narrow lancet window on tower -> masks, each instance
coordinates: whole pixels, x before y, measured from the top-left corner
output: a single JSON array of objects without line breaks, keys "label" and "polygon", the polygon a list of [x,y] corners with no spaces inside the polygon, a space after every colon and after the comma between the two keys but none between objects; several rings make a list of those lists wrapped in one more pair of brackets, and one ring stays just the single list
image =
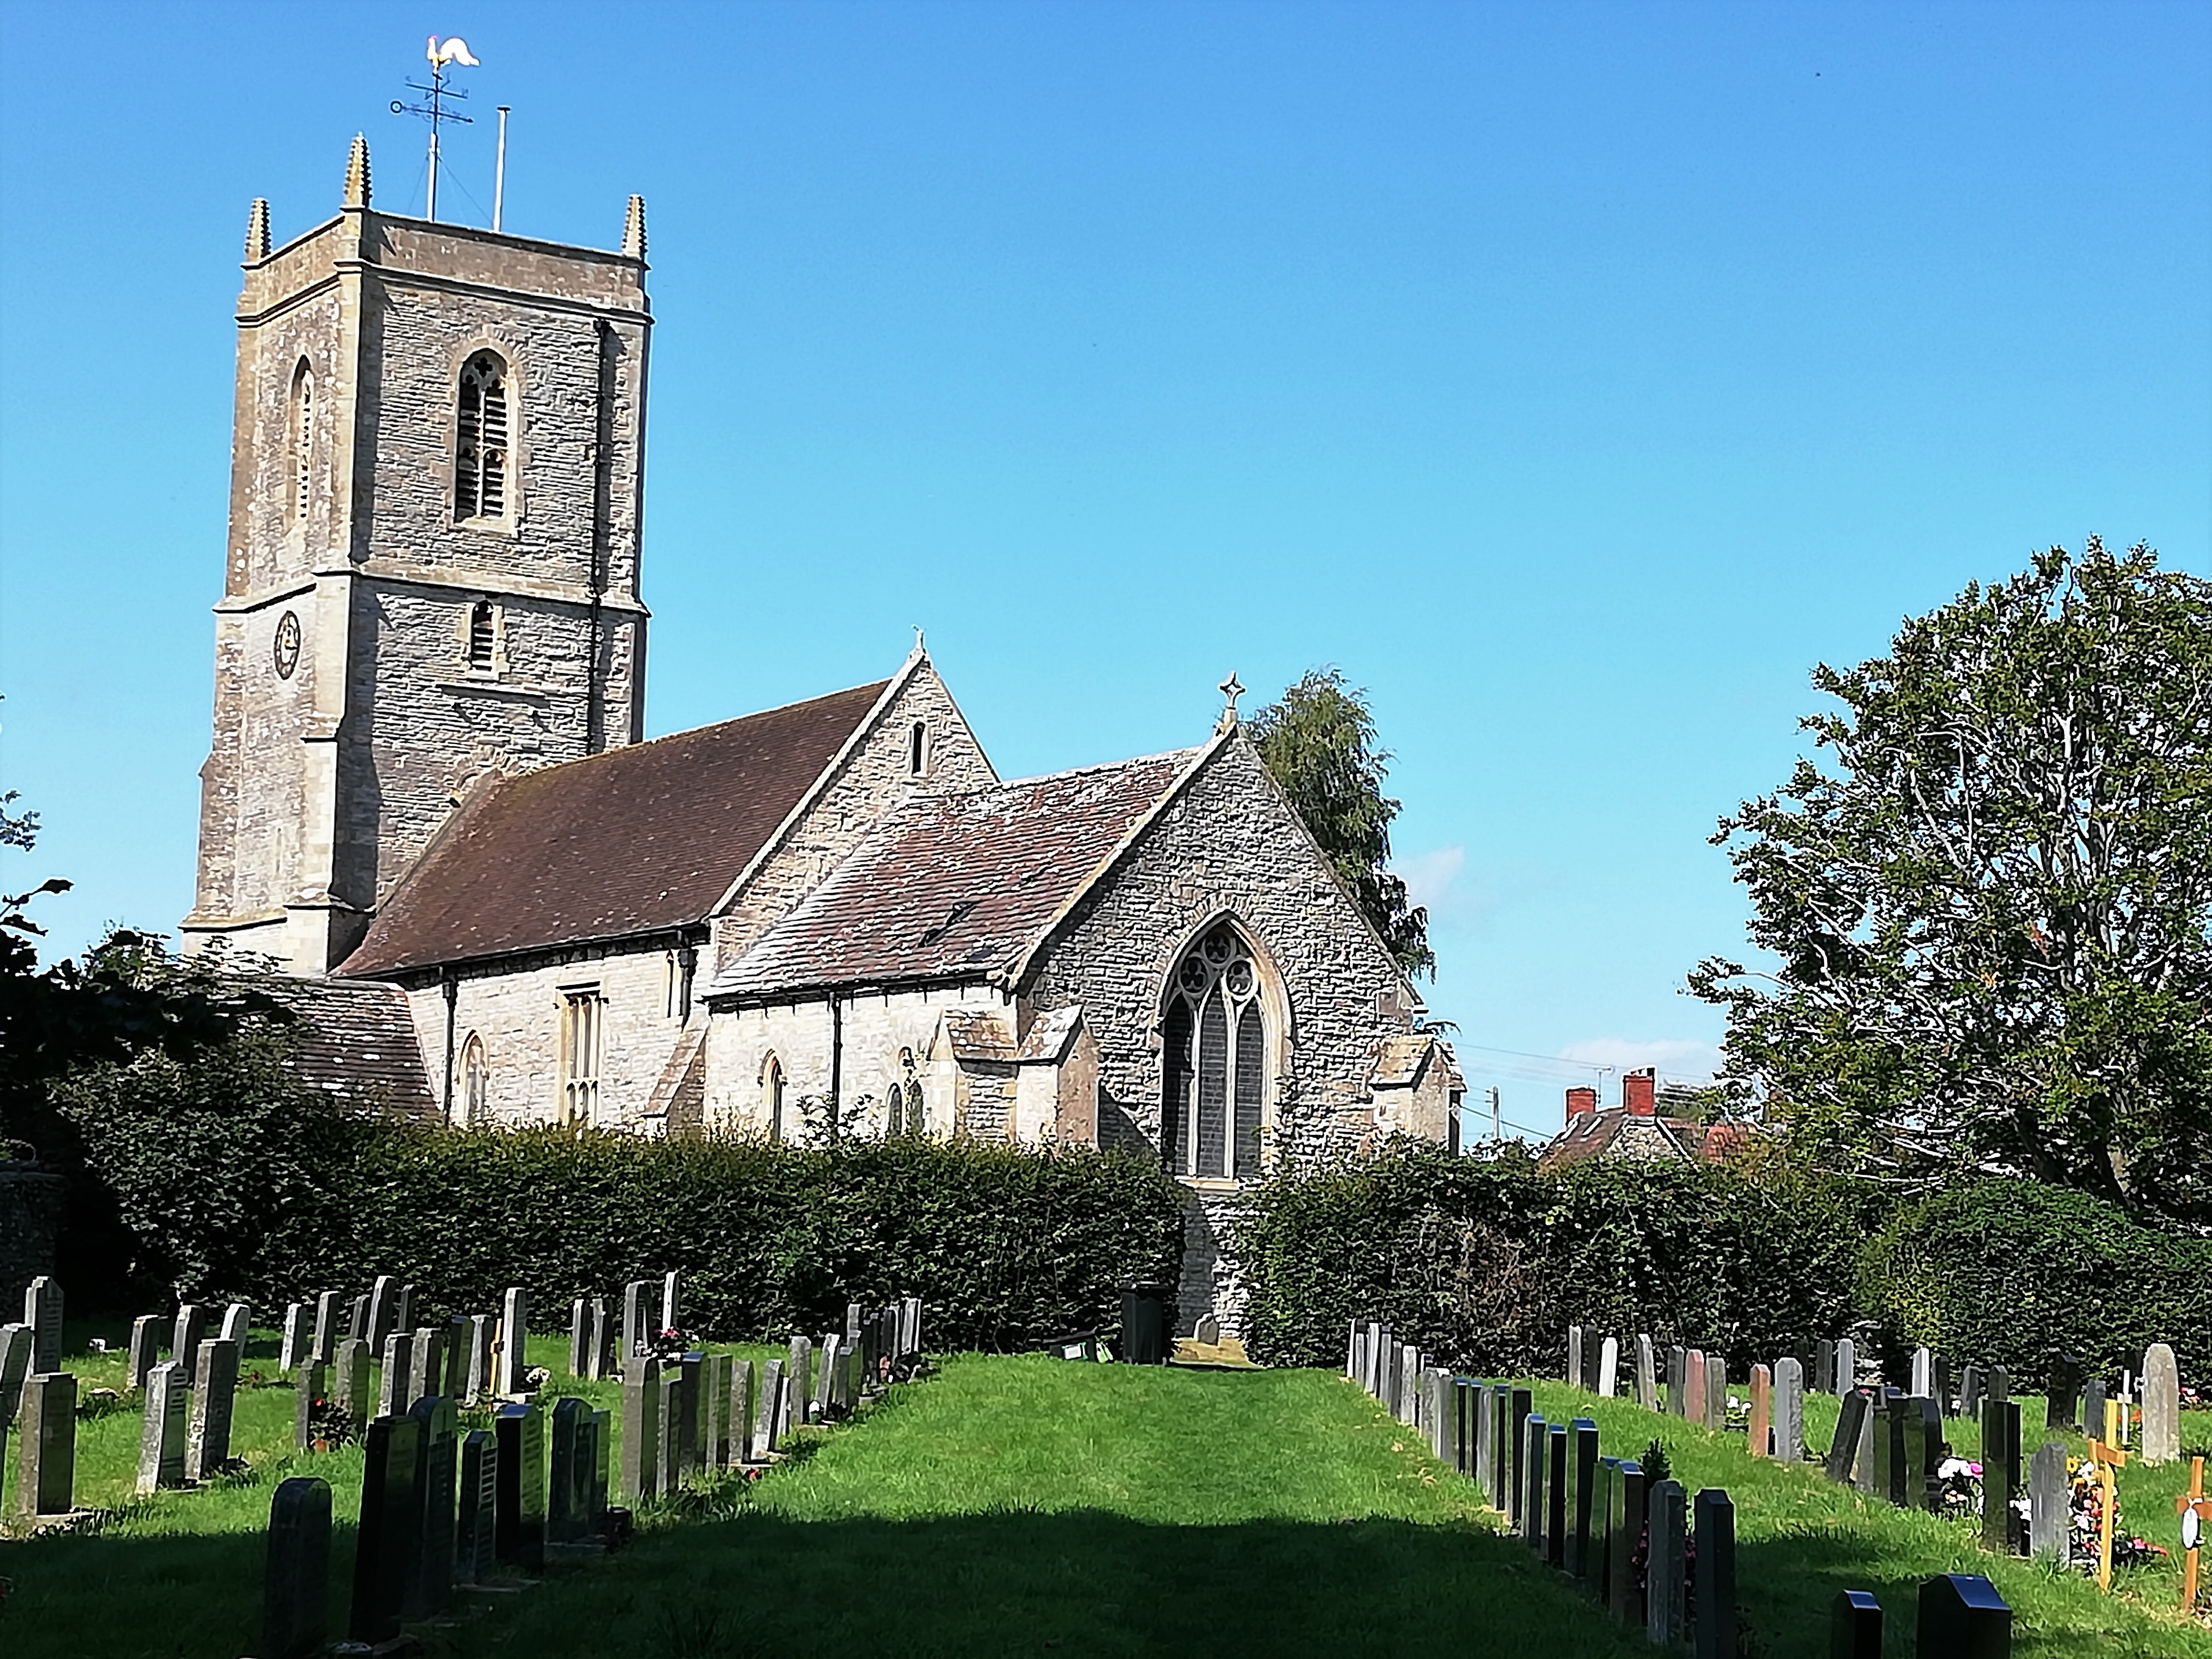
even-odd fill
[{"label": "narrow lancet window on tower", "polygon": [[471,609],[467,649],[468,666],[474,672],[490,673],[495,667],[498,622],[495,608],[489,600],[479,600]]},{"label": "narrow lancet window on tower", "polygon": [[296,368],[293,381],[291,404],[291,437],[289,506],[293,522],[296,525],[305,521],[309,507],[313,431],[313,374],[308,362],[303,357]]},{"label": "narrow lancet window on tower", "polygon": [[480,351],[465,362],[460,373],[456,434],[454,508],[456,519],[500,518],[507,513],[510,422],[506,363],[494,352]]}]

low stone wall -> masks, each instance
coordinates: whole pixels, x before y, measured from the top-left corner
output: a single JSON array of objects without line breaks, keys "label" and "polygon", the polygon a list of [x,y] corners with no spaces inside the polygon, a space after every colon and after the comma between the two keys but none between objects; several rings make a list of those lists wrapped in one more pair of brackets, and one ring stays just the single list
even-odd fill
[{"label": "low stone wall", "polygon": [[64,1186],[61,1177],[31,1164],[0,1163],[0,1320],[15,1319],[32,1278],[55,1271],[57,1243],[62,1216]]}]

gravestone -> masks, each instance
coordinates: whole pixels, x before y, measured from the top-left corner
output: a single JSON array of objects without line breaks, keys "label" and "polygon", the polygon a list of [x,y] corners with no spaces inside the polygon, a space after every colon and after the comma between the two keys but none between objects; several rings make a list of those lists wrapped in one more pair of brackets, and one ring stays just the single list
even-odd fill
[{"label": "gravestone", "polygon": [[1569,1491],[1571,1476],[1569,1428],[1565,1423],[1550,1423],[1547,1435],[1546,1508],[1542,1523],[1544,1559],[1555,1570],[1565,1566],[1566,1535],[1570,1516]]},{"label": "gravestone", "polygon": [[279,1484],[272,1498],[267,1535],[259,1659],[309,1659],[322,1653],[329,1635],[328,1593],[331,1531],[331,1495],[328,1482],[315,1477],[292,1477]]},{"label": "gravestone", "polygon": [[1693,1635],[1695,1659],[1735,1659],[1737,1627],[1735,1517],[1732,1502],[1725,1490],[1709,1488],[1699,1491],[1694,1499],[1696,1608]]},{"label": "gravestone", "polygon": [[900,1358],[925,1352],[922,1327],[923,1307],[921,1297],[908,1296],[899,1303]]},{"label": "gravestone", "polygon": [[1915,1396],[1904,1402],[1903,1419],[1905,1425],[1905,1496],[1902,1501],[1908,1506],[1931,1510],[1941,1510],[1937,1474],[1942,1463],[1942,1416],[1939,1405],[1932,1397]]},{"label": "gravestone", "polygon": [[1915,1349],[1911,1358],[1909,1395],[1914,1398],[1932,1397],[1934,1388],[1932,1358],[1930,1350],[1923,1346]]},{"label": "gravestone", "polygon": [[1659,1396],[1654,1345],[1649,1334],[1639,1334],[1638,1339],[1637,1365],[1638,1404],[1646,1410],[1658,1409]]},{"label": "gravestone", "polygon": [[556,1546],[574,1543],[587,1536],[592,1473],[588,1440],[591,1408],[584,1400],[565,1396],[555,1402],[550,1417],[550,1465],[546,1521],[547,1541]]},{"label": "gravestone", "polygon": [[1796,1356],[1784,1356],[1778,1361],[1775,1370],[1773,1415],[1774,1455],[1778,1461],[1792,1463],[1802,1461],[1804,1455],[1802,1366]]},{"label": "gravestone", "polygon": [[374,1324],[372,1296],[365,1293],[353,1298],[349,1305],[345,1332],[346,1338],[368,1340]]},{"label": "gravestone", "polygon": [[1599,1431],[1594,1421],[1587,1418],[1576,1418],[1570,1427],[1571,1443],[1568,1487],[1570,1494],[1563,1562],[1567,1571],[1581,1580],[1590,1577],[1586,1560],[1591,1549],[1595,1522],[1594,1510],[1599,1452]]},{"label": "gravestone", "polygon": [[2104,1440],[2111,1434],[2106,1424],[2107,1384],[2101,1379],[2092,1379],[2085,1383],[2081,1392],[2081,1414],[2083,1431],[2088,1438]]},{"label": "gravestone", "polygon": [[590,1527],[595,1534],[603,1529],[609,1503],[610,1472],[612,1448],[612,1424],[610,1412],[603,1408],[593,1411],[590,1425],[592,1440]]},{"label": "gravestone", "polygon": [[596,1380],[610,1380],[618,1370],[619,1334],[614,1314],[606,1297],[595,1296],[591,1300],[592,1375]]},{"label": "gravestone", "polygon": [[1810,1387],[1812,1392],[1833,1394],[1838,1392],[1836,1378],[1836,1344],[1832,1340],[1821,1338],[1814,1344],[1815,1354],[1814,1376]]},{"label": "gravestone", "polygon": [[1680,1418],[1686,1414],[1687,1350],[1680,1345],[1670,1345],[1667,1357],[1667,1411]]},{"label": "gravestone", "polygon": [[1543,1541],[1544,1480],[1548,1429],[1546,1419],[1532,1412],[1521,1424],[1518,1464],[1520,1478],[1516,1527],[1524,1542],[1533,1550],[1541,1551]]},{"label": "gravestone", "polygon": [[34,1372],[56,1372],[61,1369],[64,1297],[60,1285],[49,1275],[34,1275],[25,1290],[23,1323],[33,1330],[34,1341],[30,1364]]},{"label": "gravestone", "polygon": [[335,1358],[331,1384],[333,1404],[343,1412],[353,1437],[361,1437],[370,1418],[373,1401],[369,1348],[366,1340],[353,1338],[339,1344]]},{"label": "gravestone", "polygon": [[316,1301],[310,1352],[313,1359],[327,1363],[334,1358],[337,1343],[343,1339],[339,1328],[340,1310],[343,1302],[342,1292],[325,1291],[319,1294]]},{"label": "gravestone", "polygon": [[1940,1655],[1945,1659],[2010,1659],[2012,1613],[1987,1577],[1972,1574],[1944,1574],[1925,1580],[1920,1590],[1917,1626],[1917,1652],[1926,1659]]},{"label": "gravestone", "polygon": [[521,1287],[510,1287],[504,1293],[497,1358],[495,1392],[508,1398],[520,1397],[527,1392],[527,1371],[526,1342],[528,1322],[526,1293]]},{"label": "gravestone", "polygon": [[1517,1528],[1522,1521],[1522,1508],[1527,1479],[1525,1425],[1533,1414],[1533,1395],[1529,1389],[1516,1388],[1511,1389],[1509,1397],[1507,1458],[1508,1463],[1505,1511],[1510,1523]]},{"label": "gravestone", "polygon": [[1856,1343],[1850,1338],[1841,1338],[1836,1343],[1835,1371],[1838,1393],[1858,1387],[1857,1370],[1857,1357]]},{"label": "gravestone", "polygon": [[680,1311],[678,1302],[679,1275],[672,1271],[664,1275],[660,1291],[660,1328],[664,1331],[676,1331],[681,1329]]},{"label": "gravestone", "polygon": [[493,1427],[498,1442],[495,1550],[498,1560],[533,1573],[544,1568],[546,1520],[544,1413],[534,1403],[503,1403],[496,1411]]},{"label": "gravestone", "polygon": [[311,1310],[307,1304],[297,1302],[288,1304],[283,1319],[279,1360],[279,1371],[289,1374],[295,1370],[306,1358],[309,1344]]},{"label": "gravestone", "polygon": [[149,1373],[145,1388],[141,1451],[135,1491],[142,1496],[159,1489],[181,1486],[185,1481],[186,1413],[190,1392],[184,1384],[184,1364],[173,1359],[157,1364]]},{"label": "gravestone", "polygon": [[836,1407],[835,1380],[840,1369],[843,1345],[841,1336],[831,1333],[823,1337],[820,1350],[820,1368],[815,1389],[815,1417],[817,1420],[828,1419]]},{"label": "gravestone", "polygon": [[725,1352],[708,1355],[702,1377],[701,1459],[711,1471],[726,1467],[730,1461],[731,1420],[730,1409],[731,1376],[734,1368],[733,1357]]},{"label": "gravestone", "polygon": [[647,1357],[630,1359],[623,1380],[622,1492],[632,1504],[640,1504],[657,1496],[660,1489],[657,1459],[660,1438],[659,1416],[660,1396],[659,1363]]},{"label": "gravestone", "polygon": [[1492,1386],[1486,1407],[1484,1485],[1490,1508],[1503,1513],[1508,1510],[1507,1484],[1513,1461],[1510,1447],[1514,1433],[1511,1418],[1511,1388],[1503,1383]]},{"label": "gravestone", "polygon": [[684,1352],[674,1369],[678,1377],[678,1418],[674,1437],[677,1478],[679,1482],[692,1477],[702,1466],[704,1419],[702,1402],[705,1385],[706,1354],[696,1350]]},{"label": "gravestone", "polygon": [[1863,1391],[1853,1389],[1840,1397],[1838,1426],[1826,1460],[1824,1473],[1828,1480],[1841,1485],[1852,1481],[1866,1431],[1869,1399]]},{"label": "gravestone", "polygon": [[15,1416],[20,1392],[26,1379],[33,1373],[32,1359],[36,1346],[36,1334],[27,1323],[13,1322],[0,1327],[0,1434],[3,1432]]},{"label": "gravestone", "polygon": [[1564,1380],[1579,1388],[1583,1379],[1585,1336],[1584,1328],[1578,1324],[1570,1324],[1567,1328],[1566,1345]]},{"label": "gravestone", "polygon": [[369,1295],[367,1328],[362,1334],[370,1344],[372,1352],[382,1353],[386,1340],[396,1331],[406,1328],[406,1321],[399,1316],[397,1305],[399,1287],[397,1279],[390,1275],[380,1275],[374,1280]]},{"label": "gravestone", "polygon": [[1984,1376],[1983,1398],[1987,1399],[2010,1400],[2011,1396],[2010,1380],[2008,1370],[2003,1365],[1989,1367]]},{"label": "gravestone", "polygon": [[361,1512],[356,1533],[349,1637],[352,1641],[374,1645],[398,1637],[401,1615],[418,1570],[422,1506],[416,1485],[421,1425],[411,1418],[380,1416],[367,1425]]},{"label": "gravestone", "polygon": [[1935,1400],[1940,1416],[1953,1415],[1955,1398],[1952,1363],[1943,1356],[1936,1355],[1933,1363],[1931,1397]]},{"label": "gravestone", "polygon": [[413,1329],[412,1313],[416,1287],[410,1283],[402,1282],[393,1294],[392,1307],[395,1329],[407,1331]]},{"label": "gravestone", "polygon": [[656,1455],[664,1493],[674,1492],[688,1473],[683,1463],[681,1451],[681,1420],[685,1391],[683,1370],[679,1364],[666,1364],[660,1370],[658,1425],[659,1435]]},{"label": "gravestone", "polygon": [[184,1304],[179,1307],[173,1323],[170,1352],[172,1358],[182,1362],[185,1369],[188,1387],[201,1342],[206,1339],[207,1319],[205,1309],[198,1304]]},{"label": "gravestone", "polygon": [[1609,1597],[1612,1517],[1620,1459],[1607,1455],[1599,1456],[1589,1520],[1589,1533],[1583,1547],[1577,1576],[1586,1589],[1603,1603]]},{"label": "gravestone", "polygon": [[469,1400],[483,1401],[493,1390],[496,1317],[489,1314],[475,1314],[468,1318],[467,1361],[465,1386]]},{"label": "gravestone", "polygon": [[636,1280],[627,1283],[624,1289],[622,1356],[626,1370],[633,1358],[647,1351],[652,1346],[653,1333],[649,1328],[653,1316],[647,1298],[653,1288],[648,1281]]},{"label": "gravestone", "polygon": [[[2050,1428],[2081,1428],[2083,1421],[2080,1411],[2083,1383],[2083,1364],[2077,1356],[2063,1352],[2052,1358],[2046,1383],[2047,1408],[2046,1426]],[[2101,1420],[2093,1426],[2093,1432],[2102,1433]]]},{"label": "gravestone", "polygon": [[248,1304],[234,1302],[227,1305],[219,1329],[219,1340],[237,1344],[241,1355],[249,1336],[251,1310]]},{"label": "gravestone", "polygon": [[1686,1633],[1686,1518],[1685,1490],[1679,1482],[1670,1479],[1656,1483],[1650,1493],[1648,1523],[1646,1632],[1651,1644],[1663,1647],[1680,1642]]},{"label": "gravestone", "polygon": [[1728,1409],[1728,1384],[1726,1359],[1724,1355],[1711,1354],[1705,1357],[1705,1426],[1713,1431],[1723,1431],[1727,1428]]},{"label": "gravestone", "polygon": [[764,1430],[761,1438],[763,1460],[778,1449],[787,1422],[787,1399],[789,1382],[782,1360],[769,1360],[763,1366],[760,1408]]},{"label": "gravestone", "polygon": [[738,1358],[732,1368],[729,1386],[729,1419],[732,1444],[732,1462],[742,1464],[757,1462],[755,1431],[757,1374],[755,1361]]},{"label": "gravestone", "polygon": [[1839,1591],[1832,1608],[1830,1659],[1883,1659],[1882,1612],[1873,1593],[1863,1590]]},{"label": "gravestone", "polygon": [[134,1318],[128,1349],[128,1386],[135,1389],[143,1389],[152,1370],[158,1360],[162,1321],[155,1315]]},{"label": "gravestone", "polygon": [[[1362,1331],[1361,1321],[1350,1321],[1346,1362],[1343,1375],[1348,1378],[1356,1377],[1358,1372],[1358,1363]],[[859,1304],[848,1304],[848,1329],[854,1323]]]},{"label": "gravestone", "polygon": [[1984,1547],[1997,1554],[2018,1554],[2013,1501],[2021,1486],[2021,1431],[2019,1403],[1993,1397],[1982,1403],[1982,1536]]},{"label": "gravestone", "polygon": [[2179,1422],[2179,1384],[2176,1355],[2170,1344],[2158,1343],[2148,1347],[2145,1358],[2142,1388],[2141,1462],[2154,1466],[2176,1461],[2180,1455]]},{"label": "gravestone", "polygon": [[1635,1460],[1623,1460],[1618,1466],[1607,1531],[1613,1542],[1608,1555],[1607,1601],[1616,1620],[1632,1627],[1643,1626],[1646,1607],[1635,1559],[1648,1523],[1648,1502],[1642,1466]]},{"label": "gravestone", "polygon": [[1750,1395],[1749,1415],[1747,1431],[1747,1447],[1750,1455],[1763,1458],[1771,1456],[1772,1446],[1772,1381],[1770,1367],[1761,1364],[1752,1366],[1749,1386]]},{"label": "gravestone", "polygon": [[1706,1419],[1706,1395],[1708,1375],[1705,1355],[1701,1350],[1692,1348],[1685,1352],[1682,1374],[1683,1389],[1679,1412],[1686,1420],[1703,1425]]},{"label": "gravestone", "polygon": [[408,1415],[417,1425],[416,1486],[422,1504],[417,1568],[403,1613],[407,1618],[428,1617],[442,1612],[452,1603],[455,1565],[458,1426],[455,1406],[450,1398],[433,1393],[415,1401]]},{"label": "gravestone", "polygon": [[75,1433],[77,1383],[72,1373],[33,1371],[22,1382],[17,1408],[20,1437],[12,1506],[16,1516],[26,1518],[71,1513],[74,1507]]},{"label": "gravestone", "polygon": [[1618,1394],[1620,1345],[1617,1337],[1608,1336],[1602,1340],[1600,1353],[1597,1391],[1602,1395],[1610,1398]]},{"label": "gravestone", "polygon": [[495,1435],[489,1430],[477,1429],[468,1431],[460,1443],[456,1528],[455,1579],[460,1584],[480,1584],[489,1580],[495,1572],[497,1445]]},{"label": "gravestone", "polygon": [[2042,1444],[2031,1461],[2027,1482],[2030,1504],[2029,1553],[2033,1558],[2066,1564],[2070,1553],[2069,1482],[2067,1468],[2067,1449],[2064,1443],[2051,1441]]},{"label": "gravestone", "polygon": [[295,1450],[311,1450],[317,1437],[319,1415],[327,1412],[331,1392],[331,1366],[328,1362],[309,1358],[301,1367],[295,1378]]},{"label": "gravestone", "polygon": [[410,1410],[417,1401],[441,1394],[445,1382],[445,1331],[426,1327],[415,1329],[409,1365],[405,1408]]},{"label": "gravestone", "polygon": [[1983,1388],[1983,1374],[1980,1365],[1969,1361],[1963,1368],[1959,1382],[1958,1414],[1962,1417],[1979,1418]]},{"label": "gravestone", "polygon": [[188,1482],[204,1481],[218,1473],[229,1460],[231,1429],[240,1364],[240,1345],[230,1340],[203,1340],[198,1353],[186,1436],[185,1476]]},{"label": "gravestone", "polygon": [[404,1416],[411,1401],[407,1394],[412,1364],[413,1339],[411,1333],[396,1330],[386,1337],[381,1352],[381,1367],[376,1399],[376,1416]]},{"label": "gravestone", "polygon": [[569,1375],[581,1379],[589,1376],[590,1312],[588,1299],[579,1296],[572,1303],[568,1368]]}]

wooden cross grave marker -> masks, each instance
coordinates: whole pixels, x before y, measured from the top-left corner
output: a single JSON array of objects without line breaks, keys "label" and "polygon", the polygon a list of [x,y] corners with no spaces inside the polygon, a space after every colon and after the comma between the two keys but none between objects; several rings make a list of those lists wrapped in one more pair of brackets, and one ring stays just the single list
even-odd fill
[{"label": "wooden cross grave marker", "polygon": [[2203,1491],[2204,1458],[2192,1457],[2190,1492],[2176,1499],[2176,1510],[2180,1517],[2181,1540],[2185,1559],[2181,1607],[2185,1613],[2194,1613],[2197,1596],[2201,1541],[2208,1522],[2212,1522],[2212,1498],[2206,1498]]},{"label": "wooden cross grave marker", "polygon": [[2095,1468],[2100,1499],[2098,1553],[2098,1580],[2100,1589],[2110,1590],[2112,1573],[2112,1561],[2118,1509],[2115,1470],[2129,1462],[2129,1455],[2117,1445],[2120,1406],[2118,1401],[2106,1401],[2103,1439],[2091,1438],[2087,1443],[2087,1454]]}]

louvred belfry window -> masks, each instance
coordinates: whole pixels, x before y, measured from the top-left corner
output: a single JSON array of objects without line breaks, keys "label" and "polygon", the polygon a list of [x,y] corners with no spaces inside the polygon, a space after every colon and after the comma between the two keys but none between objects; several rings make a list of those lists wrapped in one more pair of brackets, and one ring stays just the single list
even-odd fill
[{"label": "louvred belfry window", "polygon": [[1162,1149],[1165,1166],[1175,1174],[1198,1177],[1251,1179],[1260,1175],[1260,1146],[1266,1072],[1266,1018],[1261,1006],[1259,971],[1251,953],[1235,927],[1225,923],[1213,929],[1183,958],[1172,976],[1164,1015]]},{"label": "louvred belfry window", "polygon": [[291,511],[294,523],[304,521],[309,509],[313,428],[313,377],[308,363],[303,359],[297,368],[294,380],[291,415],[292,471]]},{"label": "louvred belfry window", "polygon": [[480,351],[464,364],[460,375],[456,440],[454,508],[458,519],[499,518],[507,512],[510,421],[506,365],[495,353]]}]

